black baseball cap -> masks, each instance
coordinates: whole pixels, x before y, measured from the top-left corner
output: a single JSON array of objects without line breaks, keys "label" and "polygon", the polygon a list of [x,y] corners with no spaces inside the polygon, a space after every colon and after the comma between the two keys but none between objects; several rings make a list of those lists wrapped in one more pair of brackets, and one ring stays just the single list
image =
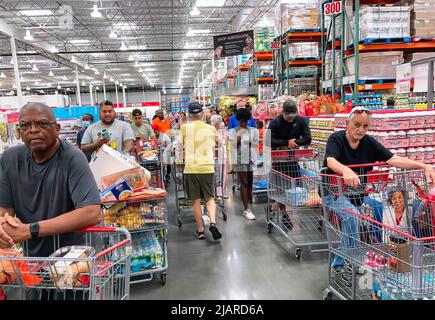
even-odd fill
[{"label": "black baseball cap", "polygon": [[191,114],[196,114],[202,112],[203,110],[202,106],[197,102],[190,102],[188,108],[188,112]]},{"label": "black baseball cap", "polygon": [[288,116],[297,116],[298,114],[298,112],[297,107],[295,102],[291,100],[288,100],[284,102],[283,107],[283,113]]}]

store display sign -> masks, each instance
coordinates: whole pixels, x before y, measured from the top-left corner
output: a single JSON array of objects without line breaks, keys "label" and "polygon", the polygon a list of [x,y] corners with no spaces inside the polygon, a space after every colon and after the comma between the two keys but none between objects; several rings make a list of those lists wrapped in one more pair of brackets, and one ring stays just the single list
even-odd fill
[{"label": "store display sign", "polygon": [[330,3],[326,3],[324,6],[324,14],[328,16],[330,15],[334,15],[339,14],[342,12],[342,1],[340,0],[338,1],[334,1]]},{"label": "store display sign", "polygon": [[404,64],[398,65],[396,68],[396,93],[399,94],[407,93],[411,92],[412,69],[411,63],[406,63]]},{"label": "store display sign", "polygon": [[271,50],[279,50],[281,47],[281,37],[279,37],[272,42],[271,43]]},{"label": "store display sign", "polygon": [[214,43],[214,55],[215,59],[220,59],[226,57],[235,56],[245,54],[254,54],[254,31],[252,30],[247,31],[217,36],[213,37]]},{"label": "store display sign", "polygon": [[18,123],[19,119],[19,113],[11,113],[7,114],[7,122],[10,124],[14,123]]}]

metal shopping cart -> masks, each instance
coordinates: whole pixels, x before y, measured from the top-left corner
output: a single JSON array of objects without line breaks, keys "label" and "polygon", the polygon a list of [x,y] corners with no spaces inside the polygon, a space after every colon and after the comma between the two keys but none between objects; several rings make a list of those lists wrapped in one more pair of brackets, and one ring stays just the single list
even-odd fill
[{"label": "metal shopping cart", "polygon": [[[420,170],[406,171],[388,167],[381,163],[361,166],[349,166],[359,173],[360,186],[356,188],[346,186],[343,177],[322,170],[321,179],[321,186],[328,243],[330,250],[328,273],[329,284],[323,295],[323,299],[332,299],[333,294],[342,299],[360,300],[365,299],[433,299],[435,295],[435,202],[425,197],[428,187],[424,171]],[[332,254],[341,257],[350,268],[344,268],[343,272],[334,272],[332,266]],[[362,275],[357,272],[361,268],[369,272]]]},{"label": "metal shopping cart", "polygon": [[[0,260],[1,275],[0,280],[0,299],[10,298],[15,299],[38,300],[46,299],[65,300],[124,300],[129,299],[129,276],[131,253],[131,240],[130,233],[123,228],[101,227],[90,227],[79,231],[84,233],[85,241],[83,245],[70,247],[60,247],[58,236],[52,237],[55,251],[50,257],[26,257],[27,247],[27,242],[23,243],[20,249],[10,249],[4,250]],[[105,240],[110,236],[110,242]],[[76,255],[72,254],[73,250]]]},{"label": "metal shopping cart", "polygon": [[168,213],[166,205],[166,194],[164,182],[161,173],[161,166],[157,166],[152,175],[152,183],[149,190],[140,191],[129,198],[119,201],[111,201],[103,202],[103,221],[104,225],[121,227],[130,231],[132,235],[132,244],[133,248],[131,268],[130,272],[131,276],[130,283],[133,284],[145,282],[153,280],[155,274],[159,274],[161,283],[166,284],[168,264],[167,242],[168,222]]},{"label": "metal shopping cart", "polygon": [[[266,208],[266,219],[268,232],[270,233],[273,227],[280,231],[295,247],[295,257],[300,260],[303,247],[308,247],[311,252],[327,251],[327,242],[326,235],[323,229],[323,218],[321,212],[321,201],[318,194],[320,165],[318,157],[314,150],[308,149],[298,149],[296,150],[278,150],[272,151],[271,157],[272,163],[272,168],[269,175],[268,196],[268,204]],[[271,201],[275,201],[272,205]]]},{"label": "metal shopping cart", "polygon": [[[226,170],[226,156],[225,145],[215,149],[215,172],[214,177],[215,181],[215,201],[217,206],[221,208],[222,216],[224,221],[227,221],[226,198],[226,179],[227,175]],[[172,171],[175,188],[176,197],[175,198],[177,210],[177,222],[179,227],[181,227],[183,223],[184,212],[192,209],[192,201],[188,200],[184,182],[184,163],[180,160],[175,160],[172,167]],[[174,150],[174,152],[179,152],[179,150]],[[173,157],[177,159],[177,156]]]}]

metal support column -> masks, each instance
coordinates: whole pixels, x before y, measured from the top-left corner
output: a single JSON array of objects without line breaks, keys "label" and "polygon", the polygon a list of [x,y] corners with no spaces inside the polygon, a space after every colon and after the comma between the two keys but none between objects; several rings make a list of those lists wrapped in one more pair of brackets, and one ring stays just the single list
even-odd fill
[{"label": "metal support column", "polygon": [[103,81],[103,99],[106,100],[107,100],[106,92],[106,88],[104,78]]},{"label": "metal support column", "polygon": [[427,104],[428,108],[432,108],[433,104],[434,90],[434,61],[430,61],[428,65],[428,85],[427,100]]},{"label": "metal support column", "polygon": [[89,83],[89,87],[90,101],[92,107],[94,104],[93,94],[92,89],[93,87],[91,83]]},{"label": "metal support column", "polygon": [[81,97],[80,87],[79,76],[78,69],[77,65],[75,69],[76,85],[76,98],[78,106],[82,106]]},{"label": "metal support column", "polygon": [[122,88],[123,98],[124,108],[126,111],[127,105],[127,101],[126,96],[125,87],[123,84]]},{"label": "metal support column", "polygon": [[118,86],[115,81],[115,87],[116,99],[117,107],[119,107],[119,101],[118,90]]},{"label": "metal support column", "polygon": [[203,64],[202,71],[202,87],[203,103],[203,107],[207,106],[206,105],[205,92],[204,77],[204,66]]},{"label": "metal support column", "polygon": [[12,57],[14,68],[15,85],[16,85],[18,104],[18,108],[22,107],[24,103],[21,87],[19,69],[17,57],[17,54],[15,42],[15,38],[11,37],[10,39],[11,47]]}]

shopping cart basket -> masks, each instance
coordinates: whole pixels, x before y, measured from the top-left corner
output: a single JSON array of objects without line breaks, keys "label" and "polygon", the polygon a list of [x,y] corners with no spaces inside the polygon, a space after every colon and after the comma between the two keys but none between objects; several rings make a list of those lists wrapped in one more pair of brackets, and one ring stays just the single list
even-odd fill
[{"label": "shopping cart basket", "polygon": [[[434,202],[421,196],[428,187],[424,171],[420,170],[399,170],[382,164],[359,166],[349,166],[359,173],[360,185],[355,188],[346,186],[343,177],[325,172],[321,174],[323,203],[328,243],[330,249],[329,268],[329,285],[324,294],[324,299],[331,299],[333,293],[341,299],[372,299],[374,293],[383,299],[412,299],[431,298],[435,296],[435,267]],[[332,254],[343,258],[345,262],[351,266],[350,270],[338,273],[332,271]],[[360,277],[356,271],[360,267],[370,272]]]},{"label": "shopping cart basket", "polygon": [[130,280],[131,284],[141,283],[153,280],[155,274],[160,275],[160,280],[162,284],[166,284],[168,264],[167,240],[168,224],[168,214],[165,202],[165,195],[157,197],[152,195],[142,195],[132,200],[128,199],[120,201],[103,203],[103,221],[104,225],[121,227],[129,230],[132,236],[132,246],[133,248],[131,261]]},{"label": "shopping cart basket", "polygon": [[[298,150],[280,150],[272,151],[271,157],[272,163],[272,168],[269,174],[268,197],[268,204],[266,208],[266,219],[269,234],[274,226],[278,230],[294,245],[296,258],[300,260],[303,247],[309,247],[311,252],[325,251],[327,247],[327,239],[322,227],[322,219],[320,198],[318,194],[320,164],[316,153],[310,149],[300,149]],[[276,201],[272,205],[271,201]]]},{"label": "shopping cart basket", "polygon": [[[55,251],[50,257],[26,257],[27,247],[27,242],[23,243],[21,249],[8,249],[3,251],[0,257],[0,265],[2,277],[0,277],[0,298],[32,299],[81,300],[124,300],[129,299],[129,276],[131,253],[131,237],[129,232],[122,228],[104,227],[90,227],[79,231],[84,233],[85,239],[84,245],[69,247],[60,247],[58,236],[55,236],[53,242]],[[110,241],[106,240],[109,235]]]}]

